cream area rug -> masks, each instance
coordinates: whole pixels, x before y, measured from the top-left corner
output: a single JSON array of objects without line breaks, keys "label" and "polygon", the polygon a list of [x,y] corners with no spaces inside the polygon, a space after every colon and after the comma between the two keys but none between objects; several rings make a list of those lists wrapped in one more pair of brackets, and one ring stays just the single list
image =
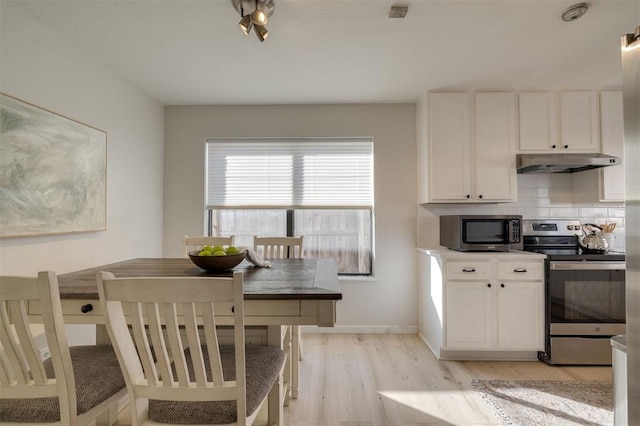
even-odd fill
[{"label": "cream area rug", "polygon": [[472,386],[501,421],[501,425],[516,425],[520,426],[537,425],[553,426],[562,425],[586,425],[590,426],[601,425],[613,425],[613,385],[611,381],[522,381],[472,380]]}]

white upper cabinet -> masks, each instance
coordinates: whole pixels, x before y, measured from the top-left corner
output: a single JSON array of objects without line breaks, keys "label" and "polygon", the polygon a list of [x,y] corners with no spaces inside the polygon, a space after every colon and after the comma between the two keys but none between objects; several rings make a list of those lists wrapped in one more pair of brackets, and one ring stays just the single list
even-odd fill
[{"label": "white upper cabinet", "polygon": [[561,141],[562,149],[575,151],[594,152],[600,152],[600,141],[598,97],[596,92],[590,91],[578,91],[574,92],[560,92],[560,101]]},{"label": "white upper cabinet", "polygon": [[600,152],[600,133],[599,108],[597,92],[591,91],[568,91],[564,92],[523,92],[519,93],[520,152],[547,152],[551,153],[572,152]]},{"label": "white upper cabinet", "polygon": [[515,94],[506,92],[492,92],[472,94],[463,92],[430,93],[428,108],[428,124],[427,161],[420,166],[428,168],[421,176],[428,181],[423,183],[423,187],[427,188],[426,194],[422,194],[420,202],[475,202],[515,201],[517,196],[515,153],[517,136],[516,129]]},{"label": "white upper cabinet", "polygon": [[[624,153],[623,100],[621,91],[606,91],[600,93],[600,115],[601,133],[602,153],[618,157],[623,159]],[[624,201],[625,197],[625,187],[624,164],[614,166],[606,167],[599,170],[600,176],[600,201]]]},{"label": "white upper cabinet", "polygon": [[516,148],[517,135],[516,124],[516,103],[515,94],[511,93],[500,92],[498,93],[476,93],[475,98],[475,133],[474,156],[475,178],[474,195],[479,199],[495,201],[515,201],[517,197]]},{"label": "white upper cabinet", "polygon": [[428,155],[428,201],[443,200],[466,200],[470,192],[470,110],[469,93],[432,93],[429,98],[428,145],[427,149]]},{"label": "white upper cabinet", "polygon": [[519,126],[520,134],[519,143],[520,151],[545,151],[552,150],[559,145],[559,122],[558,101],[556,96],[548,92],[523,92],[519,94]]}]

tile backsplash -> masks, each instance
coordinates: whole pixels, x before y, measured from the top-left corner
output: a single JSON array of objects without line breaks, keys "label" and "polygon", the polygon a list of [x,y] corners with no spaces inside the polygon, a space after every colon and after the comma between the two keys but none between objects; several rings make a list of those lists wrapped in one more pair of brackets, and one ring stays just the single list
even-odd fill
[{"label": "tile backsplash", "polygon": [[[616,250],[624,250],[624,240],[625,210],[623,202],[613,203],[575,201],[576,194],[572,180],[581,178],[580,173],[574,174],[532,174],[518,175],[518,201],[513,203],[471,204],[424,204],[418,206],[418,246],[423,247],[433,247],[439,245],[439,216],[453,214],[516,214],[521,215],[526,219],[539,219],[554,218],[577,219],[584,223],[592,223],[601,224],[615,222],[615,241],[612,248]],[[594,186],[594,199],[599,188]]]}]

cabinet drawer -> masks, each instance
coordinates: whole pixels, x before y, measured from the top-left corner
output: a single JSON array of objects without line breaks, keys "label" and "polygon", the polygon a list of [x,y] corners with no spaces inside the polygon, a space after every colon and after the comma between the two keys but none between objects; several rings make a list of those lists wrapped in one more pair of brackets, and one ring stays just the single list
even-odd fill
[{"label": "cabinet drawer", "polygon": [[[301,316],[300,300],[271,300],[265,301],[249,300],[245,302],[245,316]],[[75,300],[67,299],[62,301],[62,312],[64,316],[98,317],[103,315],[102,308],[98,300]],[[215,303],[215,311],[217,316],[233,316],[233,303]],[[29,303],[28,311],[30,315],[42,315],[42,308],[39,302],[35,301]],[[182,311],[182,307],[178,305],[178,314],[180,315]],[[125,308],[125,314],[129,310]]]},{"label": "cabinet drawer", "polygon": [[485,280],[490,278],[492,274],[492,263],[479,261],[449,261],[446,266],[447,278],[449,280]]},{"label": "cabinet drawer", "polygon": [[498,263],[498,278],[506,280],[541,280],[543,277],[543,262],[537,262],[525,261],[523,262],[502,262]]}]

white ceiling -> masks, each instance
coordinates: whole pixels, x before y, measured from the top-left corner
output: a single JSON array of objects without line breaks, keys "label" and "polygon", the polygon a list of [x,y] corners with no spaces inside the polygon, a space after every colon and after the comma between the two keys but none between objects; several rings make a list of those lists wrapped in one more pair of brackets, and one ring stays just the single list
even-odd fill
[{"label": "white ceiling", "polygon": [[[240,17],[229,0],[8,0],[31,14],[165,105],[213,104],[299,104],[415,102],[421,94],[433,89],[479,88],[490,89],[616,88],[621,86],[620,37],[635,28],[640,20],[640,0],[588,0],[590,7],[586,15],[577,21],[565,24],[560,18],[561,12],[578,0],[274,0],[275,10],[268,23],[269,38],[261,44],[253,33],[244,36],[237,25]],[[405,19],[386,17],[391,4],[409,5],[409,11]]]}]

